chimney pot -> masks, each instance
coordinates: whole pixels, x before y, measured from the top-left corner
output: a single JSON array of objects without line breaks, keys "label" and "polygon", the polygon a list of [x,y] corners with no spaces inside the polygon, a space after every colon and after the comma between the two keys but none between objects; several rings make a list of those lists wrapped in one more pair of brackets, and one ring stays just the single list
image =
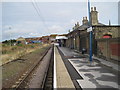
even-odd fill
[{"label": "chimney pot", "polygon": [[84,21],[84,16],[83,19]]},{"label": "chimney pot", "polygon": [[93,7],[91,7],[91,11],[93,11]]},{"label": "chimney pot", "polygon": [[94,11],[96,11],[96,7],[94,7]]}]

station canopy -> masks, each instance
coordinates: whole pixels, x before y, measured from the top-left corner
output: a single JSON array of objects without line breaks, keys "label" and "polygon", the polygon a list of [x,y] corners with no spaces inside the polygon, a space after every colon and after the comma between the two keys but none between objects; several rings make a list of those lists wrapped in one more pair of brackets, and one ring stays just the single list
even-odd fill
[{"label": "station canopy", "polygon": [[56,39],[69,39],[65,36],[56,36]]}]

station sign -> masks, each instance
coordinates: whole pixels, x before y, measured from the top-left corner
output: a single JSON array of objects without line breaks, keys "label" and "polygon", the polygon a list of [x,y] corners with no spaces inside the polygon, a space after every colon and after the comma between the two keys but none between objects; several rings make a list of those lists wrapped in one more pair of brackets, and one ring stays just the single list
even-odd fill
[{"label": "station sign", "polygon": [[87,32],[91,32],[92,31],[92,27],[88,27],[90,28],[87,28]]}]

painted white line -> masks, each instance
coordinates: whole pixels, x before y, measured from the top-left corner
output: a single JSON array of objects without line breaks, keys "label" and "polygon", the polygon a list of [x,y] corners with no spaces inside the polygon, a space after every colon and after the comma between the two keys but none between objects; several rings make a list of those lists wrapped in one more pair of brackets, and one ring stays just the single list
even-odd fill
[{"label": "painted white line", "polygon": [[57,85],[56,72],[56,62],[55,49],[55,44],[54,46],[54,80],[53,84],[54,90],[57,90]]}]

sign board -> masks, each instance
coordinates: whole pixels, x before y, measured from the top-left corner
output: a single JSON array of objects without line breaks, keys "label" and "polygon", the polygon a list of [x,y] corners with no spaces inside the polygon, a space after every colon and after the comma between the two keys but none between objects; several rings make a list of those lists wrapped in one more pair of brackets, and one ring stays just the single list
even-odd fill
[{"label": "sign board", "polygon": [[87,32],[91,32],[92,31],[92,27],[89,27],[87,30]]}]

